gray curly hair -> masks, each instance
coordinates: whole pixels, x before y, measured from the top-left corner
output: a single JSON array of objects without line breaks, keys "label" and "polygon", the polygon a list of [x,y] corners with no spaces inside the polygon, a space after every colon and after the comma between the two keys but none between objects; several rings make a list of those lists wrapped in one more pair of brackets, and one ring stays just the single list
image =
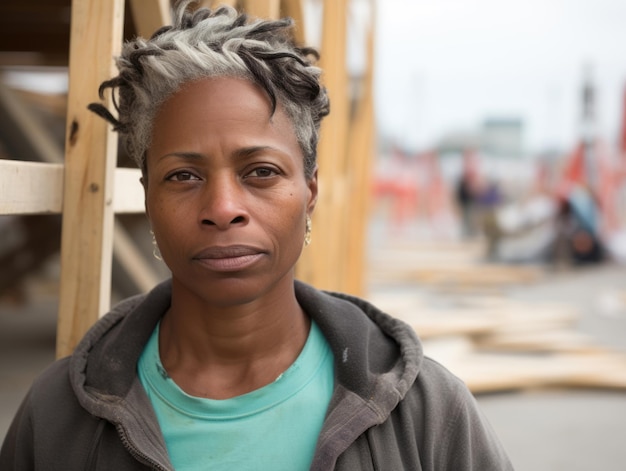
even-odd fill
[{"label": "gray curly hair", "polygon": [[278,20],[249,20],[246,14],[237,12],[233,7],[222,7],[213,11],[203,7],[194,11],[188,7],[196,0],[184,0],[177,3],[173,12],[173,25],[160,28],[149,40],[137,38],[124,44],[121,55],[116,61],[119,75],[102,83],[98,93],[103,100],[105,90],[111,88],[118,117],[114,117],[106,107],[99,103],[90,104],[89,109],[113,124],[115,130],[124,136],[127,151],[145,175],[146,167],[145,154],[150,144],[153,120],[160,106],[186,83],[203,78],[220,77],[243,78],[259,85],[266,93],[271,103],[272,116],[279,103],[291,120],[297,140],[303,152],[305,175],[310,178],[316,166],[316,154],[321,119],[329,113],[329,100],[325,88],[320,85],[321,70],[312,63],[319,57],[313,48],[295,46],[291,32],[293,20],[286,18]]}]

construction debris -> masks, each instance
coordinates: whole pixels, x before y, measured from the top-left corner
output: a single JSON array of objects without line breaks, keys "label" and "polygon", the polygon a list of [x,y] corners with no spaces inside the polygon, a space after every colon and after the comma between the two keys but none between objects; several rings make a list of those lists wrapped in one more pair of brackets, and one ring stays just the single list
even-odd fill
[{"label": "construction debris", "polygon": [[393,248],[379,249],[371,259],[370,280],[371,290],[370,299],[388,313],[403,320],[412,326],[423,341],[425,354],[441,363],[462,379],[474,393],[479,393],[545,387],[593,387],[626,389],[626,353],[609,349],[577,328],[582,314],[579,307],[571,304],[521,301],[508,298],[502,289],[507,286],[540,282],[547,275],[541,266],[490,265],[481,259],[475,243],[447,242],[407,245],[395,244]]}]

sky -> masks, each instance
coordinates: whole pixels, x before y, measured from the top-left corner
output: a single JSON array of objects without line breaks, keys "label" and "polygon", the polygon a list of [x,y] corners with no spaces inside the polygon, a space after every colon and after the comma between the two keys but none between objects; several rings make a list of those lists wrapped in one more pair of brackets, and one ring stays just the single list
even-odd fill
[{"label": "sky", "polygon": [[487,117],[520,118],[524,120],[524,145],[529,155],[551,148],[566,150],[572,147],[580,131],[580,91],[584,77],[589,76],[596,87],[596,129],[599,136],[611,143],[615,142],[621,121],[623,96],[626,85],[626,0],[376,0],[375,24],[376,36],[375,95],[378,125],[381,133],[410,148],[421,149],[431,146],[446,133],[476,130]]}]

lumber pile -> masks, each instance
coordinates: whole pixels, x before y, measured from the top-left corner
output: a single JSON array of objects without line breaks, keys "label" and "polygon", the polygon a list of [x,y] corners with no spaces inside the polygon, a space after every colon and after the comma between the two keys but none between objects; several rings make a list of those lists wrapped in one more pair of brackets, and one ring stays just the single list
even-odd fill
[{"label": "lumber pile", "polygon": [[481,262],[484,251],[480,242],[461,243],[457,242],[430,242],[410,245],[398,245],[391,249],[378,250],[370,257],[369,282],[374,285],[404,283],[414,283],[435,285],[441,288],[469,289],[478,288],[498,289],[509,284],[516,284],[534,282],[543,277],[543,269],[529,265],[487,264]]},{"label": "lumber pile", "polygon": [[546,275],[541,267],[489,265],[482,260],[475,244],[450,243],[445,242],[377,249],[370,260],[370,300],[390,314],[403,320],[413,327],[423,342],[425,354],[441,363],[462,379],[474,393],[479,393],[542,387],[592,387],[626,389],[626,352],[615,351],[601,345],[593,338],[577,329],[582,313],[578,306],[538,300],[533,302],[510,299],[502,288],[515,284],[539,283]]}]

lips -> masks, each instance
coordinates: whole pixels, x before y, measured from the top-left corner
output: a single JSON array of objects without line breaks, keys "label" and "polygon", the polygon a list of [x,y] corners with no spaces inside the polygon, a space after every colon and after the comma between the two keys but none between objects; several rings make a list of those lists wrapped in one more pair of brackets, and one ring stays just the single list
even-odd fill
[{"label": "lips", "polygon": [[234,271],[241,270],[248,267],[253,264],[266,254],[264,251],[255,247],[243,245],[234,245],[232,246],[215,246],[204,249],[195,255],[193,259],[209,269],[217,271]]}]

